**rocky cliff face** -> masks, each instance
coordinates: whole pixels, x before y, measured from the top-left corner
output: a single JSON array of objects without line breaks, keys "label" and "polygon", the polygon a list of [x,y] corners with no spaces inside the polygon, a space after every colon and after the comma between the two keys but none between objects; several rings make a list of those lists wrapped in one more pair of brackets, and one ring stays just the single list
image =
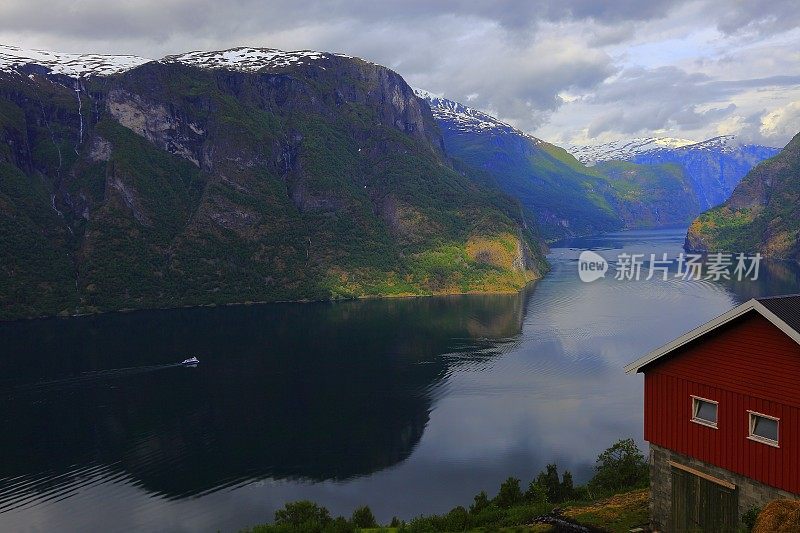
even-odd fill
[{"label": "rocky cliff face", "polygon": [[[220,52],[183,54],[159,61],[69,58],[60,55],[25,57],[23,53],[0,49],[0,232],[4,281],[0,283],[0,315],[8,317],[130,308],[274,300],[517,289],[540,274],[545,264],[531,222],[513,200],[453,169],[443,150],[439,131],[428,106],[418,98],[399,75],[379,65],[335,54],[242,48]],[[498,247],[515,251],[510,262],[492,251]]]},{"label": "rocky cliff face", "polygon": [[728,201],[721,205],[704,213],[694,220],[687,233],[686,248],[690,250],[759,253],[771,257],[800,260],[800,203],[800,134],[797,134],[778,155],[759,164],[749,172],[736,188]]}]

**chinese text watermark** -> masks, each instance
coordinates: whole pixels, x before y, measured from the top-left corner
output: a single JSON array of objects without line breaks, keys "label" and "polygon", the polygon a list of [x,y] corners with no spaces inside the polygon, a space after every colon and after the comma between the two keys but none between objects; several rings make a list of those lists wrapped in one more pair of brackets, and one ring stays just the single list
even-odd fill
[{"label": "chinese text watermark", "polygon": [[[660,279],[665,281],[671,279],[720,281],[725,280],[733,280],[737,281],[750,280],[754,281],[758,279],[762,256],[758,253],[751,255],[740,253],[714,253],[704,254],[682,253],[673,258],[669,258],[667,253],[656,254],[632,253],[619,253],[614,264],[614,280],[632,281]],[[610,268],[609,262],[603,257],[595,252],[586,250],[579,255],[578,270],[580,279],[585,282],[591,282],[603,277]]]}]

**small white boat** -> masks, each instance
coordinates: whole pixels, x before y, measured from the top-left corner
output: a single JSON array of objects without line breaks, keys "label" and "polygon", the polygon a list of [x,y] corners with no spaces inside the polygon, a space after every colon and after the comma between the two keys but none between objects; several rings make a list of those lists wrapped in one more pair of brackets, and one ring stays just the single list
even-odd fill
[{"label": "small white boat", "polygon": [[195,366],[199,364],[199,360],[195,357],[191,357],[182,361],[180,364],[186,366]]}]

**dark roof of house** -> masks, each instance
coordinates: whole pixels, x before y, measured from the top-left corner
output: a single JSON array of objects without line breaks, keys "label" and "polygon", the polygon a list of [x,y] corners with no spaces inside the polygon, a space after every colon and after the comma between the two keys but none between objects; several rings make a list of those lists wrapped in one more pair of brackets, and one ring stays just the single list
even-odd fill
[{"label": "dark roof of house", "polygon": [[800,345],[800,294],[795,294],[768,298],[752,299],[736,307],[708,322],[690,331],[669,343],[654,350],[624,367],[626,373],[639,372],[653,362],[669,354],[678,348],[694,341],[709,332],[749,312],[756,312],[768,320]]},{"label": "dark roof of house", "polygon": [[759,298],[756,300],[760,303],[794,330],[800,332],[800,294],[763,298]]}]

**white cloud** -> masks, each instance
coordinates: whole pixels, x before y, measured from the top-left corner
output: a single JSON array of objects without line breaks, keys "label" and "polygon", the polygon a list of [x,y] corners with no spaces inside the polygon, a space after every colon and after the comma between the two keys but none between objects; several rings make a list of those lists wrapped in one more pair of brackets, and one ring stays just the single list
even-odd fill
[{"label": "white cloud", "polygon": [[766,114],[762,117],[759,131],[763,137],[778,137],[787,138],[795,135],[800,127],[800,100],[790,103]]}]

